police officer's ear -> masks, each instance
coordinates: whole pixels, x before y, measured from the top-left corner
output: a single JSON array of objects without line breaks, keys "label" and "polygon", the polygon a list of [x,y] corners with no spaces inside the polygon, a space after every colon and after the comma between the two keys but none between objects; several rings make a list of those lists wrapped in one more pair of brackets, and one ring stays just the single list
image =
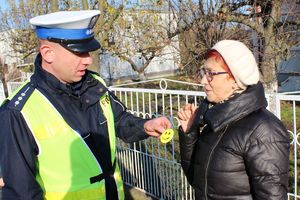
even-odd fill
[{"label": "police officer's ear", "polygon": [[46,61],[48,63],[52,63],[54,58],[54,47],[51,45],[52,44],[46,41],[40,41],[39,48],[41,55],[44,61]]}]

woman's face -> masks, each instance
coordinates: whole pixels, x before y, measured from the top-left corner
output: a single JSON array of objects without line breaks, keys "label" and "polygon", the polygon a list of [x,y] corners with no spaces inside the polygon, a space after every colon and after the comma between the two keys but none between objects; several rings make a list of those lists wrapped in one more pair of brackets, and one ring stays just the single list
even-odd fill
[{"label": "woman's face", "polygon": [[[218,62],[213,58],[208,58],[205,63],[205,70],[208,72],[202,77],[201,82],[204,86],[204,90],[207,96],[208,101],[212,102],[213,103],[218,103],[229,98],[234,92],[237,88],[237,84],[236,84],[234,79],[229,77],[228,73],[221,73],[216,75],[216,73],[221,72],[226,72],[222,67],[220,63]],[[207,77],[210,71],[211,73],[210,77]]]}]

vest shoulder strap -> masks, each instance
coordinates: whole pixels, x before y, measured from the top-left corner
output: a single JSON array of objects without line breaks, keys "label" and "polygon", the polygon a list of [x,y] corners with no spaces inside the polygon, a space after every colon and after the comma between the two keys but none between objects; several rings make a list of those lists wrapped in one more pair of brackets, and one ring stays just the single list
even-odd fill
[{"label": "vest shoulder strap", "polygon": [[95,78],[97,80],[106,87],[106,83],[105,82],[98,74],[92,73],[93,78]]}]

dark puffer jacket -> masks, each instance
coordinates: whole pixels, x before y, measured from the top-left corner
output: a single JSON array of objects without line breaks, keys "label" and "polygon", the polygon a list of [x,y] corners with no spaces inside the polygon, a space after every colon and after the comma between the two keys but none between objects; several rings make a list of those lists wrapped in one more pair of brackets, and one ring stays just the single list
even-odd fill
[{"label": "dark puffer jacket", "polygon": [[181,159],[181,164],[189,182],[195,190],[196,200],[218,199],[227,200],[280,200],[287,199],[289,158],[289,136],[287,131],[279,119],[269,112],[266,108],[267,103],[264,94],[263,84],[259,83],[250,87],[242,93],[235,96],[221,104],[216,104],[208,110],[208,103],[204,100],[197,112],[194,124],[189,132],[185,133],[179,128]]}]

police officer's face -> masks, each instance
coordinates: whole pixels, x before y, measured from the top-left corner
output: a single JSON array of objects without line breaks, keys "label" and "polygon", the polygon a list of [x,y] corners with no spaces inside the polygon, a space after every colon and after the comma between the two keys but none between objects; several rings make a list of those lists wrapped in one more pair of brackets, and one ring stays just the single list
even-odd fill
[{"label": "police officer's face", "polygon": [[55,43],[50,42],[50,50],[46,56],[46,60],[43,55],[43,58],[47,61],[43,64],[42,64],[44,69],[52,74],[57,78],[63,83],[72,83],[80,81],[85,74],[88,66],[93,63],[92,62],[92,58],[89,53],[75,54],[69,51],[60,45]]}]

